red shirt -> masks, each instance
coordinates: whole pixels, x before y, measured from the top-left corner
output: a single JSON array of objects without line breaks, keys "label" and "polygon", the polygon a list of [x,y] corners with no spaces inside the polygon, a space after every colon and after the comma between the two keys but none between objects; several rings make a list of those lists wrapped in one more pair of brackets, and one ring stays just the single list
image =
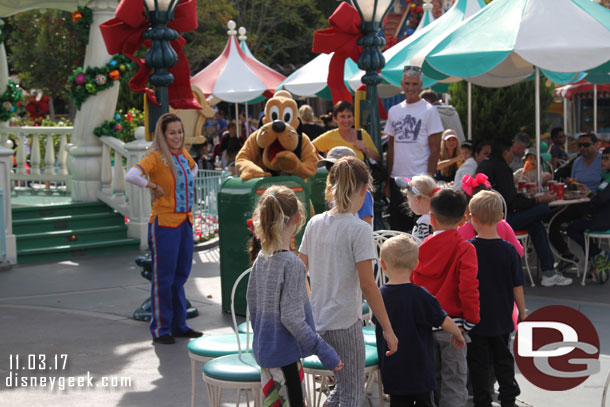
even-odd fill
[{"label": "red shirt", "polygon": [[427,289],[440,303],[442,308],[460,325],[459,320],[463,319],[463,326],[467,331],[480,321],[479,308],[479,296],[477,275],[478,265],[476,251],[473,245],[462,238],[454,228],[435,235],[428,236],[419,248],[419,264],[413,271],[411,275],[411,282]]}]

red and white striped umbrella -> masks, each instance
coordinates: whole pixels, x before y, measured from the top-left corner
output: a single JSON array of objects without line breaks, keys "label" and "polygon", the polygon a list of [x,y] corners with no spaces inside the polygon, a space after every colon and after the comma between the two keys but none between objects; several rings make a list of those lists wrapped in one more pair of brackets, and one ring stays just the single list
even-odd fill
[{"label": "red and white striped umbrella", "polygon": [[229,39],[222,54],[205,68],[191,78],[191,84],[197,87],[207,96],[212,95],[226,102],[241,103],[250,101],[262,95],[269,97],[273,94],[277,86],[283,81],[285,77],[246,54],[240,47],[237,41],[234,21],[229,21],[228,26]]}]

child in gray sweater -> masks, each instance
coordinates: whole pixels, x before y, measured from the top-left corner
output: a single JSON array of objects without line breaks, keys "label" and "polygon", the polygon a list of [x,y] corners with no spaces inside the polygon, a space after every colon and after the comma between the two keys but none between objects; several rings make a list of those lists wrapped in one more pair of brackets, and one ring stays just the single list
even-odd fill
[{"label": "child in gray sweater", "polygon": [[303,377],[300,359],[315,354],[327,368],[335,371],[341,369],[342,364],[335,350],[316,333],[306,286],[306,270],[304,264],[294,253],[290,252],[290,243],[294,235],[302,225],[305,215],[304,208],[292,190],[284,186],[271,186],[261,197],[254,214],[254,222],[255,232],[261,243],[261,251],[255,261],[250,275],[247,294],[247,300],[254,332],[253,349],[254,356],[262,369],[261,380],[266,405],[270,405],[279,400],[283,406],[285,401],[289,401],[291,407],[304,406],[305,391],[301,379]]}]

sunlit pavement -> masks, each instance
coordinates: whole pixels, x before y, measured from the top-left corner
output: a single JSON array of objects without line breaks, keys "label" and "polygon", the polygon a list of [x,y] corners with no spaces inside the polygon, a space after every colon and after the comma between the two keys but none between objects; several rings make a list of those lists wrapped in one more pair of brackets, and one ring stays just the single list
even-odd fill
[{"label": "sunlit pavement", "polygon": [[[141,277],[134,260],[139,253],[134,252],[107,256],[83,258],[74,261],[21,266],[0,273],[0,406],[14,407],[59,406],[147,406],[190,406],[191,390],[191,374],[185,339],[179,339],[175,345],[152,345],[147,323],[131,320],[131,314],[149,295],[149,282]],[[579,309],[593,322],[601,338],[601,371],[574,389],[561,392],[548,392],[535,387],[519,374],[517,378],[522,390],[518,406],[600,406],[604,381],[610,368],[610,284],[605,286],[589,283],[585,288],[575,284],[569,287],[526,287],[526,301],[529,313],[545,305],[563,304]],[[187,286],[187,297],[199,311],[199,316],[188,321],[192,327],[208,333],[231,332],[230,316],[220,311],[219,249],[196,252],[192,273]],[[208,400],[198,367],[197,374],[197,406],[208,406]],[[223,393],[223,406],[233,405],[237,395],[230,390]],[[37,377],[37,387],[21,387],[21,377]],[[367,399],[366,405],[378,406],[378,398],[376,392]],[[45,370],[39,365],[44,358]],[[43,387],[41,377],[47,378]],[[20,365],[16,367],[17,355]]]}]

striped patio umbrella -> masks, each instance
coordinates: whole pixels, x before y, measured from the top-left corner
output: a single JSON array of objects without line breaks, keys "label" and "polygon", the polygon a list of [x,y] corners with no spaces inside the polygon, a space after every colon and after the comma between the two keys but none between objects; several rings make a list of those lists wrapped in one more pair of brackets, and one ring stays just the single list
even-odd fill
[{"label": "striped patio umbrella", "polygon": [[[333,53],[329,54],[320,54],[287,77],[278,89],[285,89],[295,95],[305,97],[321,97],[328,100],[332,100],[332,96],[327,84],[329,66]],[[347,87],[347,80],[357,72],[358,68],[356,63],[348,58],[345,63],[345,70],[344,77]]]},{"label": "striped patio umbrella", "polygon": [[[442,40],[454,29],[466,19],[481,10],[485,5],[484,0],[458,0],[448,11],[437,19],[389,49],[383,53],[386,60],[386,66],[382,69],[381,73],[385,80],[394,85],[399,87],[402,78],[403,66],[410,65],[422,66],[423,59],[432,48]],[[428,76],[424,76],[423,87],[428,87],[435,83],[438,79],[432,79]]]},{"label": "striped patio umbrella", "polygon": [[254,100],[262,95],[270,97],[285,77],[247,54],[240,47],[237,41],[234,21],[229,21],[228,26],[229,39],[222,54],[205,68],[191,78],[191,83],[198,88],[207,96],[211,95],[226,102],[241,103]]},{"label": "striped patio umbrella", "polygon": [[[579,77],[581,72],[606,73],[610,71],[610,10],[589,0],[495,0],[479,12],[453,30],[428,53],[422,66],[424,74],[431,78],[439,80],[456,77],[484,86],[506,86],[528,78],[535,74],[536,82],[536,143],[538,156],[540,156],[540,69],[551,80],[557,83],[568,83]],[[538,167],[538,180],[540,184],[540,167]]]},{"label": "striped patio umbrella", "polygon": [[504,86],[516,83],[531,76],[538,66],[548,78],[557,83],[569,83],[577,77],[577,73],[592,70],[596,72],[610,72],[610,11],[590,0],[494,0],[491,4],[453,30],[428,53],[422,66],[425,74],[431,78],[441,80],[451,77],[465,78],[470,82],[483,86]]}]

